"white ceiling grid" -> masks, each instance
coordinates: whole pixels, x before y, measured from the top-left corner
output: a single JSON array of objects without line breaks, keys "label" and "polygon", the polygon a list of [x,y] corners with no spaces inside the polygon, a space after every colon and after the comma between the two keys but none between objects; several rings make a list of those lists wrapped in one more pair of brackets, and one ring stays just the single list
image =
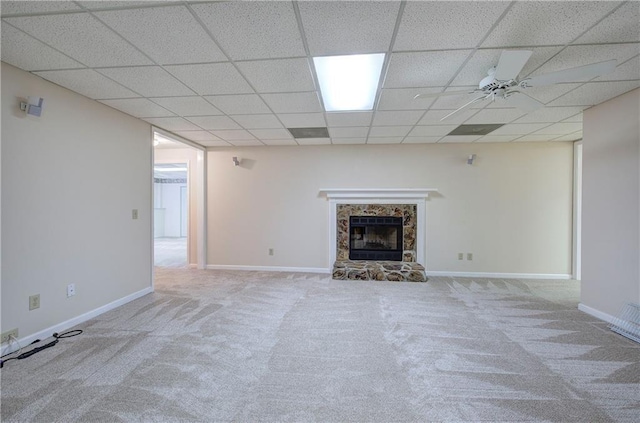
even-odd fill
[{"label": "white ceiling grid", "polygon": [[[2,1],[1,60],[207,147],[349,144],[413,144],[417,143],[571,141],[581,138],[582,110],[640,86],[640,1],[374,1],[44,1]],[[526,92],[546,106],[527,115],[505,102],[481,102],[440,122],[441,118],[470,100],[466,96],[414,99],[415,94],[473,90],[505,49],[527,49],[534,52],[521,73],[521,78],[612,59],[618,60],[616,71],[589,81],[576,80],[548,87],[530,87]],[[387,53],[383,79],[373,112],[323,112],[312,56]],[[446,136],[453,128],[460,124],[500,123],[506,125],[485,136]],[[294,139],[286,128],[328,126],[330,138]]]}]

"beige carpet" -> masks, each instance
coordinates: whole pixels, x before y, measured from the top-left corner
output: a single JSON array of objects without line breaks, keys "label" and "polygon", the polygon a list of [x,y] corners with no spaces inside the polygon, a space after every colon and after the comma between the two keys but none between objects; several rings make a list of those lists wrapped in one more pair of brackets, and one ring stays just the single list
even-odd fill
[{"label": "beige carpet", "polygon": [[8,362],[1,371],[1,421],[72,422],[284,421],[289,422],[495,421],[632,422],[640,417],[640,346],[608,330],[605,324],[577,310],[579,283],[572,281],[432,278],[425,284],[363,281],[332,281],[326,276],[308,274],[157,269],[156,292],[78,326],[86,332],[24,360]]}]

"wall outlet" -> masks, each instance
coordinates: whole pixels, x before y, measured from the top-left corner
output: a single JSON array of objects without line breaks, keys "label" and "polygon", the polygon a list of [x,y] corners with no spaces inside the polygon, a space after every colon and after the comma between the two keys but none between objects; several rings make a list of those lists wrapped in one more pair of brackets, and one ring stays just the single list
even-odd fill
[{"label": "wall outlet", "polygon": [[467,253],[467,260],[472,261],[473,259],[473,254],[471,253]]},{"label": "wall outlet", "polygon": [[10,336],[13,336],[13,338],[18,339],[18,328],[16,328],[2,333],[1,336],[1,344],[4,344],[9,342]]},{"label": "wall outlet", "polygon": [[34,295],[31,295],[29,298],[29,311],[37,309],[40,307],[40,295],[38,294]]},{"label": "wall outlet", "polygon": [[132,209],[132,219],[136,220],[137,218],[138,220],[138,209]]},{"label": "wall outlet", "polygon": [[463,260],[463,255],[464,257],[463,253],[458,253],[458,260]]},{"label": "wall outlet", "polygon": [[67,297],[71,297],[75,295],[75,284],[69,284],[67,287]]},{"label": "wall outlet", "polygon": [[274,254],[274,250],[273,248],[269,248],[268,252],[270,256],[273,256]]}]

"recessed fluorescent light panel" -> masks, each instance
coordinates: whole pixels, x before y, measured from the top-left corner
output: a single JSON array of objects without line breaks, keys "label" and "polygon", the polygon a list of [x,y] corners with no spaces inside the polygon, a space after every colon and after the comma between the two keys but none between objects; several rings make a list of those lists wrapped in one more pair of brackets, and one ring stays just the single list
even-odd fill
[{"label": "recessed fluorescent light panel", "polygon": [[346,55],[340,56],[314,57],[314,63],[319,81],[322,96],[326,111],[341,111],[372,110],[377,90],[385,54]]}]

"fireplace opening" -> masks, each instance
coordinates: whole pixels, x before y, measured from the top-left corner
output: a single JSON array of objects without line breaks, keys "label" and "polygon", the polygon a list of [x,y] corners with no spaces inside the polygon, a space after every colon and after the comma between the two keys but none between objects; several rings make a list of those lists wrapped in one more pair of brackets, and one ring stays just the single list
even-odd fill
[{"label": "fireplace opening", "polygon": [[402,261],[403,253],[403,218],[399,217],[385,216],[350,216],[350,223],[349,260],[375,260]]}]

